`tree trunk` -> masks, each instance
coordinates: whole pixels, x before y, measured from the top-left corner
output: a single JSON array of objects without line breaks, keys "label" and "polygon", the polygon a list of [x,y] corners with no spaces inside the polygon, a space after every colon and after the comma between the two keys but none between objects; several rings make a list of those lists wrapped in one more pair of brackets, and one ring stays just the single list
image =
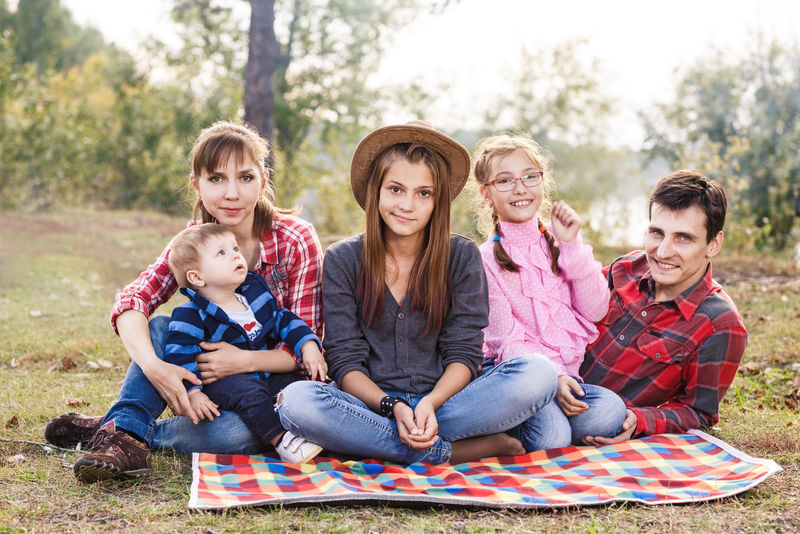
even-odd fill
[{"label": "tree trunk", "polygon": [[[274,130],[273,112],[274,104],[274,97],[273,76],[276,70],[278,50],[276,37],[274,29],[274,0],[249,0],[251,7],[251,20],[249,32],[249,53],[246,71],[244,102],[245,110],[245,121],[257,128],[261,136],[272,142]],[[267,166],[271,168],[272,156],[267,160]],[[274,179],[271,172],[270,180]]]}]

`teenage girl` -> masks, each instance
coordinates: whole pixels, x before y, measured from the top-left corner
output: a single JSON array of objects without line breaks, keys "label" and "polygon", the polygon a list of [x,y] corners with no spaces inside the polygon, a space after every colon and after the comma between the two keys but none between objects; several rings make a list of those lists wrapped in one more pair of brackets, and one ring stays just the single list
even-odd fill
[{"label": "teenage girl", "polygon": [[558,387],[556,399],[527,422],[529,441],[524,443],[526,451],[579,444],[585,436],[613,437],[619,434],[626,411],[623,401],[614,393],[602,387],[582,383],[578,372],[587,344],[595,339],[598,332],[593,323],[605,317],[609,302],[609,290],[599,262],[594,259],[591,247],[582,243],[579,231],[581,224],[575,210],[559,200],[552,207],[549,225],[543,224],[541,215],[550,211],[549,192],[553,185],[547,162],[539,146],[531,139],[520,136],[497,135],[483,140],[476,149],[474,171],[485,211],[491,215],[492,228],[487,241],[479,247],[488,279],[490,302],[489,326],[485,330],[484,356],[497,364],[533,354],[547,357],[557,367]]},{"label": "teenage girl", "polygon": [[404,125],[388,126],[369,133],[355,151],[351,168],[351,186],[356,200],[366,213],[365,232],[332,245],[325,253],[323,273],[324,350],[334,385],[311,382],[290,384],[278,399],[278,411],[285,428],[336,453],[411,463],[461,462],[489,456],[523,454],[518,427],[553,399],[556,385],[555,368],[544,358],[518,359],[503,363],[479,375],[477,371],[482,360],[483,328],[487,325],[488,305],[486,282],[477,246],[470,240],[449,232],[450,204],[466,182],[469,172],[469,154],[460,144],[420,121]]}]

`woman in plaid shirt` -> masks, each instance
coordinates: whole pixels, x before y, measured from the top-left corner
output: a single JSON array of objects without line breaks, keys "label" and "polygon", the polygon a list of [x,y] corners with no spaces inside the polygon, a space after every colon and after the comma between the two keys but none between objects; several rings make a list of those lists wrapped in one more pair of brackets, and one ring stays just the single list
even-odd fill
[{"label": "woman in plaid shirt", "polygon": [[[198,378],[187,370],[163,361],[168,317],[147,318],[173,295],[178,286],[167,262],[170,250],[168,246],[156,261],[118,295],[111,313],[111,323],[132,359],[117,401],[104,418],[68,414],[52,420],[44,433],[48,441],[65,447],[88,442],[102,423],[114,420],[117,430],[138,438],[150,447],[172,449],[185,453],[201,450],[210,452],[251,453],[260,451],[261,445],[234,412],[224,412],[212,422],[200,420],[189,403],[184,382],[199,384]],[[317,335],[321,335],[320,281],[321,269],[321,247],[312,224],[275,207],[265,162],[269,153],[267,143],[251,127],[229,122],[219,122],[201,132],[190,154],[192,172],[189,182],[197,194],[192,225],[212,221],[232,229],[247,262],[248,268],[264,278],[280,307],[289,309],[306,322]],[[225,343],[202,343],[205,353],[197,359],[203,382],[210,383],[231,374],[257,372],[283,372],[301,369],[289,348],[280,345],[273,350],[245,351]],[[168,404],[179,418],[156,421]]]}]

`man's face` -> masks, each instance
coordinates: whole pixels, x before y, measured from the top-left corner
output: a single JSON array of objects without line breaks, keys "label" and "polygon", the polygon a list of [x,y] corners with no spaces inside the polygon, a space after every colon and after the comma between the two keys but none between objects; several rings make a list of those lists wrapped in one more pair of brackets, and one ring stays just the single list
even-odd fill
[{"label": "man's face", "polygon": [[699,207],[693,206],[681,212],[674,212],[654,202],[651,209],[650,222],[645,243],[647,259],[656,287],[656,301],[671,300],[692,286],[702,278],[712,257],[718,253],[722,245],[723,233],[719,232],[710,242],[706,242],[707,232],[707,222],[705,214]]}]

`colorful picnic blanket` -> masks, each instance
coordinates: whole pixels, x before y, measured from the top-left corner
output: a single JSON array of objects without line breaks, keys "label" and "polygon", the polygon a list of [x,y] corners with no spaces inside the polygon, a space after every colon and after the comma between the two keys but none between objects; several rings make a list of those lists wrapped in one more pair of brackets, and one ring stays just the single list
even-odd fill
[{"label": "colorful picnic blanket", "polygon": [[305,465],[286,463],[263,456],[193,454],[193,478],[189,508],[214,509],[228,507],[294,503],[387,501],[436,503],[485,507],[542,508],[601,504],[620,501],[630,501],[654,504],[695,502],[722,498],[742,492],[756,485],[781,469],[774,461],[751,457],[699,430],[685,434],[663,434],[601,447],[572,447],[539,451],[522,456],[493,458],[477,462],[435,465],[421,464],[402,465],[372,460],[342,462],[334,459],[319,458]]}]

